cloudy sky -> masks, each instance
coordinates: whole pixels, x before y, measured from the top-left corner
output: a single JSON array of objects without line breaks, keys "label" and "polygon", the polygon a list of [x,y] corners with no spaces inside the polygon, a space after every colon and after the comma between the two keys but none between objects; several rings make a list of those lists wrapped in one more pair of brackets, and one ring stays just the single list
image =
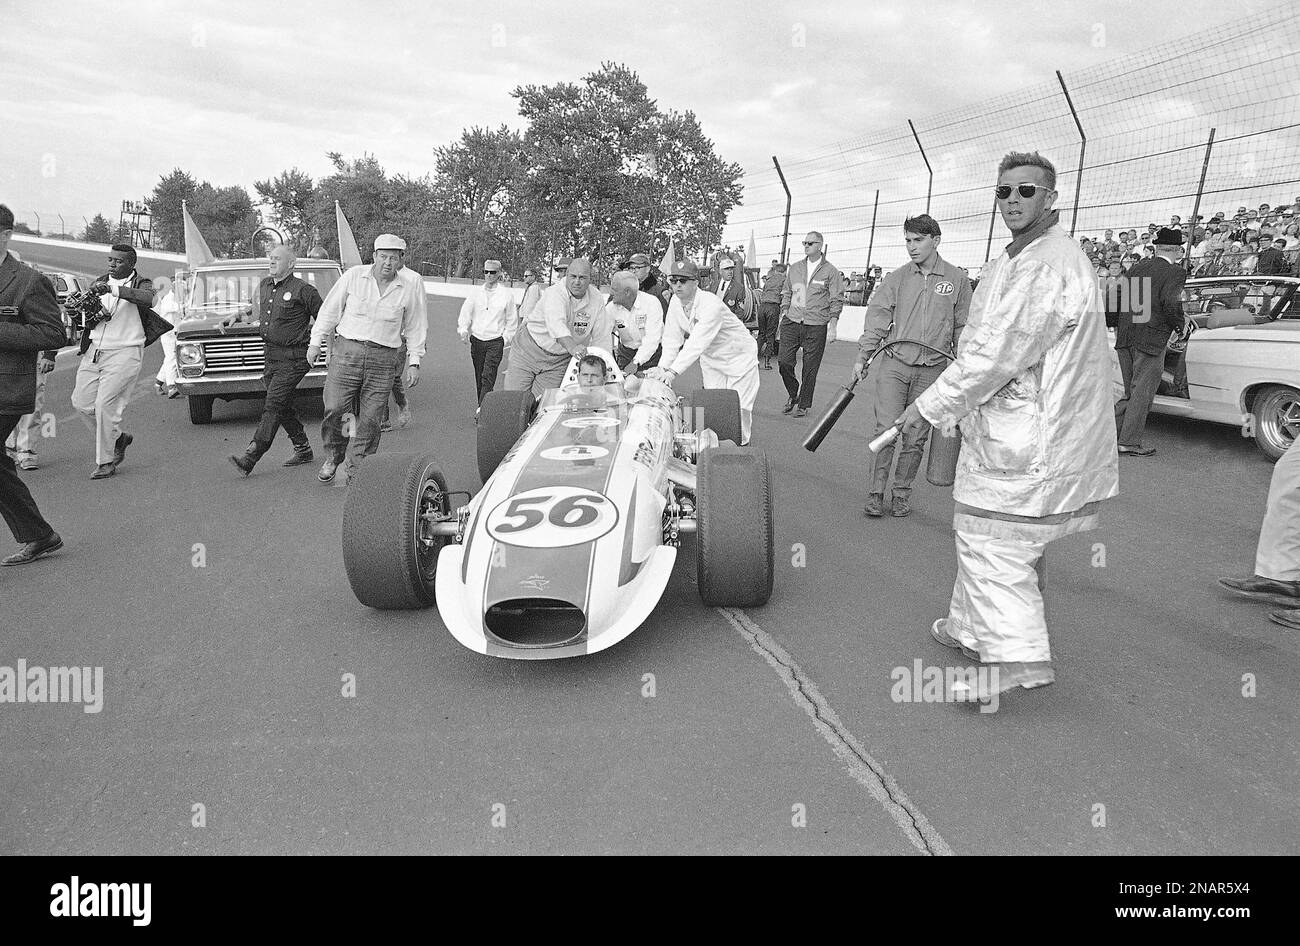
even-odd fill
[{"label": "cloudy sky", "polygon": [[1277,7],[1271,0],[1181,0],[1175,5],[1130,0],[859,2],[542,2],[249,2],[245,0],[140,0],[113,4],[47,0],[0,0],[0,197],[20,218],[55,231],[62,213],[70,230],[98,211],[115,217],[121,199],[147,196],[161,175],[178,166],[217,185],[245,184],[297,165],[316,177],[328,172],[326,152],[373,153],[389,171],[419,175],[431,170],[431,151],[472,125],[522,127],[509,92],[518,84],[575,81],[609,59],[635,69],[663,108],[694,111],[722,156],[757,174],[768,171],[772,153],[791,165],[874,130],[1026,88],[1184,34]]}]

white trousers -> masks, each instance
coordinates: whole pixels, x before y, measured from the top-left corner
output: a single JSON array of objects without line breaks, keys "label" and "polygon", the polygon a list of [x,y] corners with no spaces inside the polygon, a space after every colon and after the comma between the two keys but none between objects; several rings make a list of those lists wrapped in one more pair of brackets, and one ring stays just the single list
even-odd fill
[{"label": "white trousers", "polygon": [[958,566],[947,622],[948,633],[980,654],[982,662],[1023,662],[1051,661],[1043,598],[1035,566],[1043,554],[1047,541],[993,537],[957,530],[955,534]]},{"label": "white trousers", "polygon": [[37,452],[34,447],[41,425],[44,395],[48,373],[38,373],[35,404],[33,412],[22,416],[17,425],[5,441],[5,448],[14,452],[19,460],[25,457],[36,458]]},{"label": "white trousers", "polygon": [[759,387],[759,371],[757,361],[741,375],[729,375],[708,367],[701,358],[700,365],[704,388],[735,390],[739,396],[741,412],[742,446],[750,443],[753,411]]},{"label": "white trousers", "polygon": [[93,344],[82,357],[78,370],[72,401],[73,407],[86,418],[96,433],[96,463],[101,465],[112,462],[115,442],[120,434],[123,414],[129,403],[142,364],[143,346],[102,350]]},{"label": "white trousers", "polygon": [[177,371],[176,350],[177,344],[174,331],[168,331],[159,338],[165,355],[159,371],[156,376],[156,380],[167,386],[175,386],[177,382]]},{"label": "white trousers", "polygon": [[1258,539],[1255,569],[1257,575],[1279,581],[1300,581],[1300,449],[1293,444],[1276,463],[1272,474],[1265,515]]}]

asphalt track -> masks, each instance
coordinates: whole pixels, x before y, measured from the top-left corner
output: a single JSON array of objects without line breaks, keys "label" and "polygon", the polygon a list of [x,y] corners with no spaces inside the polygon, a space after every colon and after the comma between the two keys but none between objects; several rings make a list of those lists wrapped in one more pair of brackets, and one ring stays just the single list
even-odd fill
[{"label": "asphalt track", "polygon": [[[696,595],[689,547],[659,608],[627,641],[592,657],[554,662],[495,661],[464,650],[445,631],[435,611],[380,614],[355,603],[342,570],[339,537],[343,491],[316,485],[313,468],[281,469],[290,447],[282,438],[247,480],[224,459],[249,441],[258,402],[219,403],[211,426],[191,426],[183,400],[165,401],[150,391],[161,353],[150,348],[126,425],[137,437],[117,477],[92,483],[92,437],[69,407],[76,353],[62,353],[46,394],[57,435],[40,443],[41,470],[24,475],[67,548],[33,566],[0,570],[0,665],[104,667],[103,712],[56,704],[0,704],[0,853],[860,853],[1123,854],[1298,853],[1297,636],[1266,621],[1267,607],[1218,591],[1215,576],[1249,573],[1271,465],[1234,429],[1159,417],[1150,426],[1155,458],[1122,460],[1120,497],[1107,506],[1101,531],[1056,542],[1049,550],[1048,616],[1059,682],[1048,689],[1007,695],[993,714],[968,705],[894,701],[893,668],[954,665],[953,654],[929,640],[928,624],[945,612],[954,572],[950,492],[919,482],[910,519],[861,517],[871,402],[860,396],[815,456],[798,447],[808,422],[779,414],[785,396],[776,372],[763,372],[753,443],[772,457],[777,491],[778,581],[769,606],[741,613],[704,608]],[[453,331],[458,302],[432,299],[429,350],[409,429],[385,435],[381,450],[434,453],[453,488],[476,490],[472,369]],[[828,349],[814,414],[848,374],[855,350],[843,341]],[[302,401],[313,442],[319,446],[319,401]],[[355,675],[356,696],[342,696],[344,674]],[[680,390],[700,383],[697,369],[678,382]]]}]

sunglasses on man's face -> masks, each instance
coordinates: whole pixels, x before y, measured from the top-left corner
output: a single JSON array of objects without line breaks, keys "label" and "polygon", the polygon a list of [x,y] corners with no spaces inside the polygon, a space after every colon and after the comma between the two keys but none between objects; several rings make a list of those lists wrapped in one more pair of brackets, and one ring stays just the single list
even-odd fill
[{"label": "sunglasses on man's face", "polygon": [[668,277],[668,280],[671,284],[676,285],[683,284],[691,280],[687,277],[680,277],[674,276],[672,277]]},{"label": "sunglasses on man's face", "polygon": [[820,245],[821,241],[803,241],[803,246],[809,246]]},{"label": "sunglasses on man's face", "polygon": [[[1033,198],[1039,189],[1050,192],[1052,189],[1043,185],[1027,182],[1022,182],[1014,187],[1021,197],[1027,199]],[[1010,197],[1013,189],[1012,185],[1000,184],[995,187],[995,196],[1000,200],[1005,200]]]}]

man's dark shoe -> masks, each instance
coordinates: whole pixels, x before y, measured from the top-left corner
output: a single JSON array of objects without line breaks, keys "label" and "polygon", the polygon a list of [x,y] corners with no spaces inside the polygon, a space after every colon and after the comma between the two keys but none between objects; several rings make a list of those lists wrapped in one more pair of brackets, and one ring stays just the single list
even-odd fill
[{"label": "man's dark shoe", "polygon": [[119,436],[115,442],[114,447],[114,465],[119,465],[124,461],[126,450],[133,442],[133,435],[123,432]]},{"label": "man's dark shoe", "polygon": [[1289,610],[1279,611],[1270,613],[1269,617],[1272,622],[1281,626],[1294,630],[1300,630],[1300,609],[1291,609]]},{"label": "man's dark shoe", "polygon": [[332,458],[328,458],[324,462],[318,474],[318,481],[322,483],[329,483],[335,478],[336,472],[339,465],[339,461]]},{"label": "man's dark shoe", "polygon": [[27,543],[21,547],[19,551],[1,560],[0,565],[9,566],[27,564],[57,551],[63,547],[63,542],[60,536],[55,532],[51,532],[45,539]]},{"label": "man's dark shoe", "polygon": [[1256,575],[1245,579],[1223,578],[1218,579],[1218,585],[1236,593],[1259,600],[1290,607],[1300,607],[1300,582],[1273,580]]},{"label": "man's dark shoe", "polygon": [[864,507],[864,514],[869,517],[878,518],[884,516],[883,505],[883,494],[879,493],[870,493]]},{"label": "man's dark shoe", "polygon": [[96,469],[91,475],[90,479],[101,479],[113,476],[116,470],[116,463],[106,463],[104,464],[99,464]]},{"label": "man's dark shoe", "polygon": [[282,465],[286,467],[292,467],[307,464],[314,462],[314,454],[309,444],[304,444],[300,446],[295,445],[293,455]]},{"label": "man's dark shoe", "polygon": [[232,455],[228,457],[229,461],[246,477],[250,475],[253,470],[256,460],[247,454],[240,456]]},{"label": "man's dark shoe", "polygon": [[796,405],[796,398],[790,398],[782,409],[782,414],[790,414]]},{"label": "man's dark shoe", "polygon": [[797,418],[801,418],[806,416],[808,412],[808,408],[800,406],[793,411],[793,416]]},{"label": "man's dark shoe", "polygon": [[1118,445],[1118,453],[1125,456],[1148,457],[1156,454],[1156,448],[1153,447],[1149,448]]},{"label": "man's dark shoe", "polygon": [[911,514],[912,510],[909,497],[905,497],[895,494],[892,498],[892,516],[897,517],[904,517]]}]

